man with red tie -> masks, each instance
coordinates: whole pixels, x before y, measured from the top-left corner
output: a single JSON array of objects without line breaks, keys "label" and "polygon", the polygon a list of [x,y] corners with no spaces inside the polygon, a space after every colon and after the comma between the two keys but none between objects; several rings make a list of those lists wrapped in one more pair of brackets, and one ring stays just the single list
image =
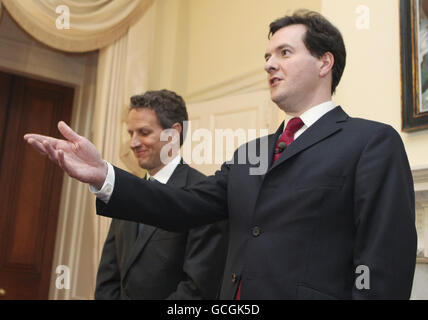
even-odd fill
[{"label": "man with red tie", "polygon": [[[276,133],[250,142],[238,148],[232,160],[222,165],[221,169],[194,187],[183,189],[174,189],[168,186],[148,183],[105,163],[89,141],[75,133],[63,123],[58,126],[68,141],[32,135],[26,136],[27,141],[58,164],[70,175],[99,189],[114,177],[113,191],[108,202],[97,200],[97,214],[151,224],[168,230],[179,231],[228,218],[230,231],[228,253],[220,298],[225,299],[406,299],[410,297],[416,257],[416,240],[413,183],[408,161],[400,136],[391,126],[348,116],[340,106],[336,106],[331,100],[345,67],[346,52],[341,33],[319,13],[299,11],[271,23],[265,65],[272,99],[286,114],[286,120]],[[269,163],[267,170],[258,174],[250,174],[255,167],[250,150],[254,150]],[[82,152],[72,152],[80,145]],[[266,153],[262,145],[268,145]],[[247,159],[239,159],[245,153]]]}]

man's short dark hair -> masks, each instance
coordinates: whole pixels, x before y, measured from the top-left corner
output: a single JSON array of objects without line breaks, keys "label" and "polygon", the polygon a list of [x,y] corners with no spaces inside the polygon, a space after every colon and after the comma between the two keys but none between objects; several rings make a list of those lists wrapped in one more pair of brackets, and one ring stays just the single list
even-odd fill
[{"label": "man's short dark hair", "polygon": [[306,47],[314,57],[319,58],[323,56],[326,52],[330,52],[334,57],[334,65],[332,71],[332,85],[331,94],[335,92],[336,88],[340,81],[346,64],[346,50],[342,36],[339,30],[320,14],[316,12],[303,9],[299,9],[290,16],[285,16],[276,20],[270,24],[269,39],[280,29],[290,25],[301,24],[307,26],[307,31],[304,37],[303,41]]},{"label": "man's short dark hair", "polygon": [[175,93],[175,92],[164,89],[162,90],[152,91],[148,91],[140,95],[135,95],[130,98],[130,103],[129,112],[133,109],[147,108],[153,110],[157,117],[160,126],[164,129],[172,128],[174,123],[179,123],[182,128],[180,135],[180,146],[183,144],[186,134],[183,122],[188,120],[188,116],[185,103],[182,97]]}]

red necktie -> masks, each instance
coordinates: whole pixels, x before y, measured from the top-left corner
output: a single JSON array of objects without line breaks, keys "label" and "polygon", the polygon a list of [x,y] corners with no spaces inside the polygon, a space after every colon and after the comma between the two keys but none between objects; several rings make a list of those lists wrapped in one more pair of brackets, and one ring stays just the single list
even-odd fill
[{"label": "red necktie", "polygon": [[[298,118],[293,118],[288,121],[290,122],[288,122],[285,130],[278,141],[277,142],[274,151],[274,155],[273,164],[277,161],[285,147],[283,147],[284,142],[287,147],[294,141],[294,136],[297,131],[302,128],[304,124],[302,120],[301,119],[297,117]],[[240,281],[238,289],[235,298],[235,300],[240,300],[241,290],[241,286],[242,282]]]},{"label": "red necktie", "polygon": [[302,128],[304,124],[302,120],[299,118],[294,118],[290,119],[287,125],[285,130],[278,141],[275,147],[273,163],[275,163],[278,159],[285,148],[284,144],[284,142],[287,147],[294,141],[294,136],[297,131]]}]

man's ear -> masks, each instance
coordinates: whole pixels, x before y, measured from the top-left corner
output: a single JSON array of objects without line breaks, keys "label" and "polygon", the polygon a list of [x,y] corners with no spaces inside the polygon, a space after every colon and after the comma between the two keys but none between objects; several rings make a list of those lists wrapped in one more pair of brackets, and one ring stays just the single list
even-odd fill
[{"label": "man's ear", "polygon": [[178,137],[179,139],[182,131],[182,126],[181,124],[177,122],[178,123],[174,123],[171,127],[171,128],[176,130],[178,133]]},{"label": "man's ear", "polygon": [[331,52],[327,52],[319,59],[320,65],[320,74],[319,72],[320,77],[324,77],[333,69],[334,63],[335,61],[334,56]]}]

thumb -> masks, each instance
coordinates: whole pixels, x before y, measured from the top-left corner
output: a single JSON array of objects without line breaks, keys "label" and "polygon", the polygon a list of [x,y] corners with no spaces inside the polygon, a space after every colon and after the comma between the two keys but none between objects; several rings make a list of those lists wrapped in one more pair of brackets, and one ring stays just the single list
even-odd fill
[{"label": "thumb", "polygon": [[77,142],[80,138],[80,136],[69,127],[64,121],[60,121],[58,124],[58,128],[61,134],[68,140],[72,142]]}]

